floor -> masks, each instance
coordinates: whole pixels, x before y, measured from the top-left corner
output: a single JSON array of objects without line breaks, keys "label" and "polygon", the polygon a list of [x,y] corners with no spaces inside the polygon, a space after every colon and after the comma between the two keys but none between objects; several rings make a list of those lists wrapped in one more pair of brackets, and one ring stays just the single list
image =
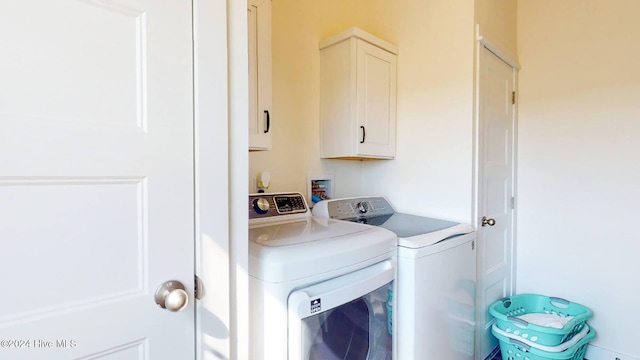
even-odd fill
[{"label": "floor", "polygon": [[487,360],[500,360],[502,359],[501,356],[499,349],[495,350],[496,354],[495,352],[495,355],[491,358]]}]

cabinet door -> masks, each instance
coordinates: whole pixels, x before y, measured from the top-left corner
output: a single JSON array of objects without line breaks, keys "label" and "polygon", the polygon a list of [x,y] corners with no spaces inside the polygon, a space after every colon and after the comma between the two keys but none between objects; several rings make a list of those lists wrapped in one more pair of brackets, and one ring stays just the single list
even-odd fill
[{"label": "cabinet door", "polygon": [[363,41],[357,41],[357,123],[359,134],[357,149],[358,155],[391,158],[395,157],[396,123],[396,56],[377,47]]},{"label": "cabinet door", "polygon": [[271,135],[272,121],[271,116],[272,98],[271,33],[271,0],[248,0],[248,44],[249,66],[249,150],[271,150]]}]

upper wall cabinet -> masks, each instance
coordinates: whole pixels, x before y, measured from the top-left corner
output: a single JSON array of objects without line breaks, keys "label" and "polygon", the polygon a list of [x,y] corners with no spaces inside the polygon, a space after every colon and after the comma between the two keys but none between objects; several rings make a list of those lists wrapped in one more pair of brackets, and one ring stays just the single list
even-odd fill
[{"label": "upper wall cabinet", "polygon": [[272,64],[271,41],[271,0],[248,0],[248,28],[249,84],[249,150],[271,150],[271,132],[273,125],[271,116],[272,102]]},{"label": "upper wall cabinet", "polygon": [[320,145],[322,158],[355,159],[394,159],[396,151],[396,89],[397,47],[362,30],[354,27],[320,42],[321,75],[320,80]]}]

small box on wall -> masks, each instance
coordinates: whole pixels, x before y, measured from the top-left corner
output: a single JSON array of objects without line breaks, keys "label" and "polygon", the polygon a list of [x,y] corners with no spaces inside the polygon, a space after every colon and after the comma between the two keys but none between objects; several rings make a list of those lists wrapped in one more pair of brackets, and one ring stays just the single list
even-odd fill
[{"label": "small box on wall", "polygon": [[330,174],[321,174],[317,175],[308,175],[308,187],[307,191],[308,197],[308,202],[310,207],[313,207],[314,204],[322,200],[333,198],[334,182],[334,176]]}]

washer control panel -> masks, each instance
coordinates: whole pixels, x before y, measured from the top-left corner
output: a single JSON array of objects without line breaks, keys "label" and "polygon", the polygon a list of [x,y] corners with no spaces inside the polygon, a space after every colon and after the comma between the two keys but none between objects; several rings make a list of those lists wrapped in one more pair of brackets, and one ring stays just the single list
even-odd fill
[{"label": "washer control panel", "polygon": [[249,194],[249,219],[254,219],[274,217],[295,214],[307,213],[308,209],[304,197],[299,193],[261,193],[257,194]]},{"label": "washer control panel", "polygon": [[367,197],[365,198],[357,198],[330,200],[326,201],[326,211],[329,218],[343,220],[347,220],[359,218],[366,218],[393,214],[394,210],[384,197]]}]

